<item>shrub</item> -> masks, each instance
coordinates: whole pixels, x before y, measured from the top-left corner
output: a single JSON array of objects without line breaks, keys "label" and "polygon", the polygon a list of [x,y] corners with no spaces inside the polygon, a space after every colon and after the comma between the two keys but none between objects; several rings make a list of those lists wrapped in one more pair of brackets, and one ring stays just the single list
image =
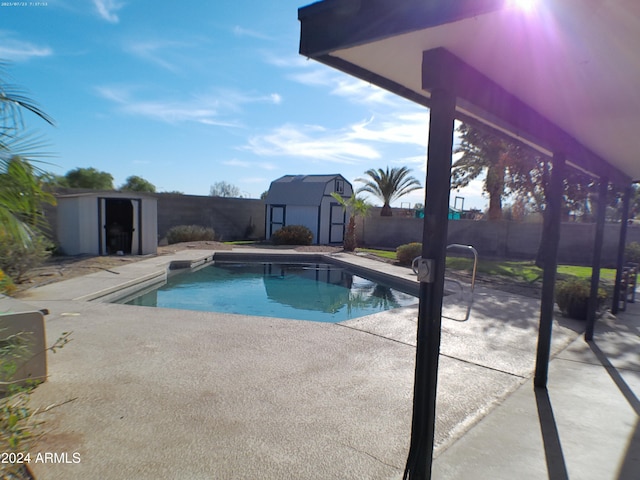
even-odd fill
[{"label": "shrub", "polygon": [[166,236],[168,244],[172,244],[193,241],[212,241],[216,240],[215,231],[211,228],[207,228],[197,225],[181,225],[172,227],[168,232]]},{"label": "shrub", "polygon": [[625,246],[625,259],[627,262],[640,263],[640,243],[636,242],[632,242]]},{"label": "shrub", "polygon": [[271,239],[275,245],[310,245],[313,239],[313,235],[310,229],[301,225],[289,225],[283,227],[272,234]]},{"label": "shrub", "polygon": [[0,294],[11,295],[15,292],[15,286],[12,280],[9,276],[4,273],[2,269],[0,269]]},{"label": "shrub", "polygon": [[396,252],[396,256],[398,261],[401,265],[410,266],[414,258],[421,256],[422,250],[422,243],[418,242],[412,242],[414,243],[405,244],[397,247]]},{"label": "shrub", "polygon": [[[572,279],[559,283],[556,287],[556,301],[562,313],[567,317],[582,320],[586,320],[591,286],[589,279]],[[608,298],[607,292],[602,288],[598,288],[598,309]]]},{"label": "shrub", "polygon": [[5,233],[0,232],[0,268],[10,277],[16,282],[22,282],[25,278],[28,271],[39,266],[50,256],[52,244],[47,238],[40,234],[33,234],[31,244],[25,244],[19,240]]},{"label": "shrub", "polygon": [[[54,354],[57,349],[63,348],[70,339],[70,333],[66,332],[50,347],[43,352],[32,352],[30,347],[32,339],[30,333],[24,332],[8,335],[4,330],[0,328],[0,383],[0,428],[0,452],[7,454],[18,454],[26,456],[41,432],[37,431],[42,423],[35,420],[36,411],[32,411],[29,404],[30,394],[37,383],[32,381],[20,382],[15,382],[13,378],[20,365],[29,360],[32,355],[43,355],[50,349]],[[9,462],[2,465],[2,479],[21,479],[32,478],[26,471],[21,463],[15,462]]]}]

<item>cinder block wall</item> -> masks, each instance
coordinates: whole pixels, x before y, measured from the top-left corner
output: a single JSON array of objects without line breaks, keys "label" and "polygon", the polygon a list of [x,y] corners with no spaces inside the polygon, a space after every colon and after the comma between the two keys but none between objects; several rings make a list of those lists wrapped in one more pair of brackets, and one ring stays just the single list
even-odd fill
[{"label": "cinder block wall", "polygon": [[[542,233],[542,223],[496,222],[465,220],[451,220],[448,225],[448,243],[457,243],[474,246],[481,256],[517,259],[535,259]],[[358,219],[358,237],[361,244],[368,247],[394,248],[402,244],[422,241],[423,219],[411,218],[395,212],[393,217],[380,217],[379,209],[373,208],[365,219]],[[559,262],[590,265],[591,264],[596,225],[592,223],[563,223],[561,229],[561,238],[559,248]],[[619,237],[620,224],[606,224],[605,229],[602,256],[603,265],[615,265]],[[640,242],[640,226],[633,225],[628,227],[627,242]]]},{"label": "cinder block wall", "polygon": [[263,200],[253,199],[229,198],[202,196],[165,194],[157,194],[158,204],[158,231],[159,239],[164,238],[171,227],[178,225],[199,225],[209,228],[213,228],[222,241],[245,239],[263,239],[265,235],[265,205]]}]

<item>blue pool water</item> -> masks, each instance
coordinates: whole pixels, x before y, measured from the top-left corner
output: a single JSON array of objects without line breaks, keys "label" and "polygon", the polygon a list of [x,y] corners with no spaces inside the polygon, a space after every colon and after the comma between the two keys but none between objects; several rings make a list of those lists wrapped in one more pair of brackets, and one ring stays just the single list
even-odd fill
[{"label": "blue pool water", "polygon": [[386,286],[358,276],[338,266],[326,264],[232,263],[216,263],[196,271],[170,276],[166,285],[124,303],[131,305],[218,312],[326,322],[338,322],[417,303],[417,298]]}]

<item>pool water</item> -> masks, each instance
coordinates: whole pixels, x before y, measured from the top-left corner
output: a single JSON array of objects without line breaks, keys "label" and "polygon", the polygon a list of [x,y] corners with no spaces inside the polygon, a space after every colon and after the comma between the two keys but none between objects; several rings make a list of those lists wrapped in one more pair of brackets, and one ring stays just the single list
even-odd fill
[{"label": "pool water", "polygon": [[253,263],[216,263],[192,272],[182,273],[169,277],[166,285],[123,303],[132,305],[217,312],[327,322],[338,322],[417,303],[417,298],[402,292],[353,274],[343,268],[331,264]]}]

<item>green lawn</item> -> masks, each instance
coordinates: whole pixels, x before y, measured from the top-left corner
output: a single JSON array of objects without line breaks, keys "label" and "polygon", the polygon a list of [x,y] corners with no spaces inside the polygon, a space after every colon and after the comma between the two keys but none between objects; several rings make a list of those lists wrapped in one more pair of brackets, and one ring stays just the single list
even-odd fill
[{"label": "green lawn", "polygon": [[[477,269],[478,273],[492,276],[497,275],[513,278],[516,281],[531,283],[542,278],[542,270],[534,265],[533,261],[497,261],[493,260],[479,259]],[[568,265],[559,265],[557,271],[558,275],[558,279],[567,279],[573,277],[589,279],[591,276],[591,267],[587,267]],[[473,263],[472,258],[460,257],[447,257],[447,268],[458,270],[466,270],[471,271]],[[396,253],[393,251],[359,248],[358,251],[364,252],[387,259],[396,260]],[[603,268],[600,272],[601,279],[608,282],[614,282],[616,270]]]}]

